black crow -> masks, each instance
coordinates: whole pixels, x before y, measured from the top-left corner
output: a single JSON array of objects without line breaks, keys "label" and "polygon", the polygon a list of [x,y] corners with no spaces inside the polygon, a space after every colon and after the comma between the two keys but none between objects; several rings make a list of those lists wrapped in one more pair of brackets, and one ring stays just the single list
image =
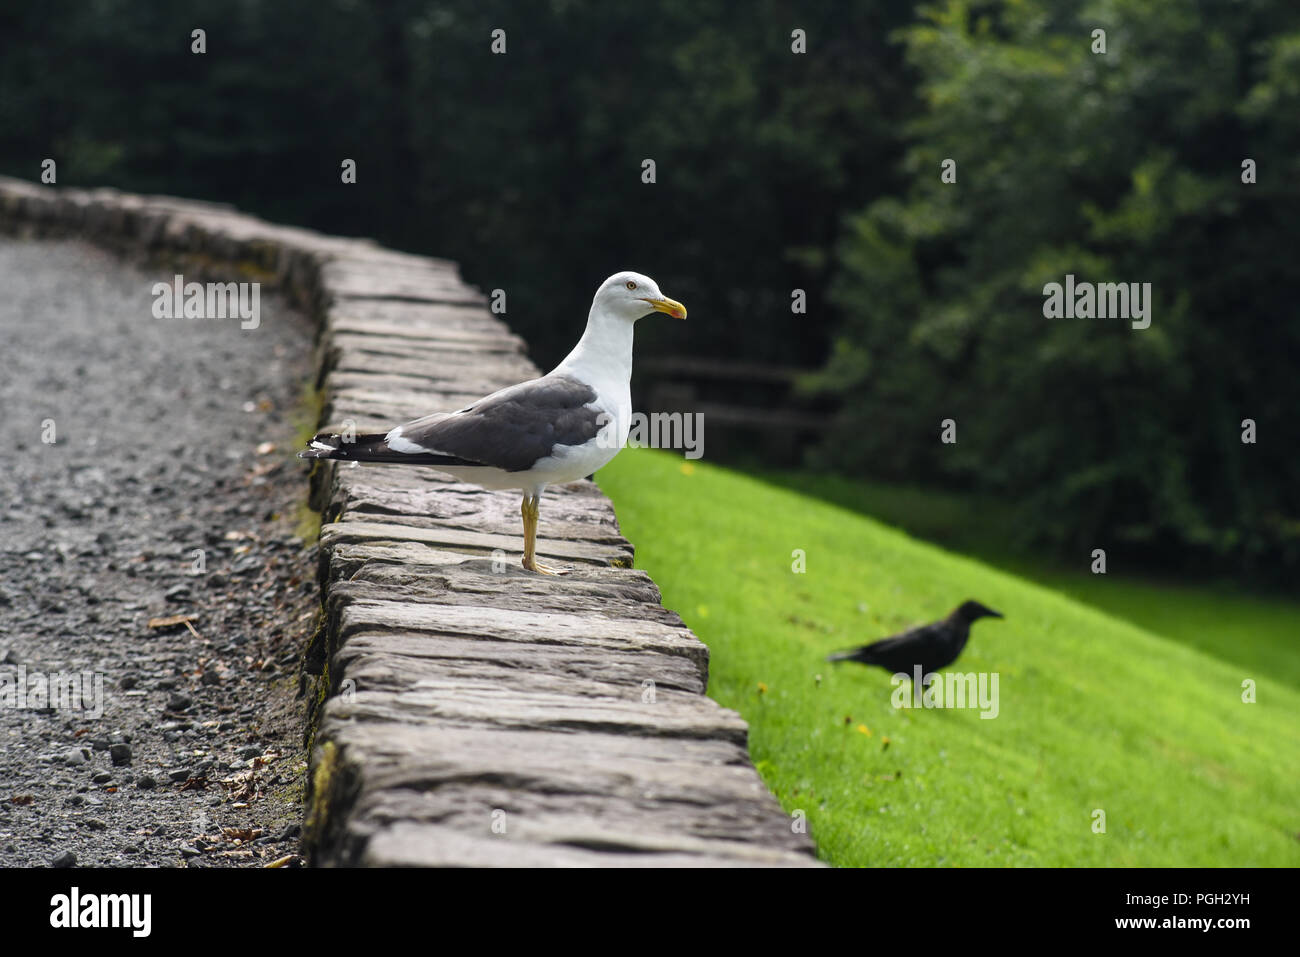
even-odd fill
[{"label": "black crow", "polygon": [[957,659],[968,640],[971,624],[981,617],[1003,618],[1002,614],[972,600],[967,600],[943,620],[915,628],[861,647],[829,655],[827,660],[832,662],[853,661],[883,668],[892,674],[904,673],[912,677],[916,666],[920,666],[922,677],[945,667]]}]

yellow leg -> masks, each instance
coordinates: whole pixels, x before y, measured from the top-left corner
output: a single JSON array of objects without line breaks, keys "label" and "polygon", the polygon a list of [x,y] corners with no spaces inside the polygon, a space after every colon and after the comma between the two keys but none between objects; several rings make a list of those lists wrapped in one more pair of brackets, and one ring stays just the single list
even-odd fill
[{"label": "yellow leg", "polygon": [[542,574],[558,574],[557,572],[537,562],[535,557],[536,545],[536,534],[539,511],[539,496],[531,496],[525,495],[521,506],[524,528],[524,554],[521,566],[527,570]]}]

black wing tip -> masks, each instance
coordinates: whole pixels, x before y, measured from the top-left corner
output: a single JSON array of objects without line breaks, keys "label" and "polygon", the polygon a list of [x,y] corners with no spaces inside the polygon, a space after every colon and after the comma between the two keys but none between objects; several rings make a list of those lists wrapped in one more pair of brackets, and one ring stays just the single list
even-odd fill
[{"label": "black wing tip", "polygon": [[478,461],[432,452],[398,452],[387,446],[386,436],[381,433],[366,434],[344,439],[343,435],[331,433],[318,433],[311,441],[308,448],[298,452],[298,458],[310,460],[330,460],[351,462],[465,467],[484,465]]},{"label": "black wing tip", "polygon": [[343,436],[339,433],[319,432],[309,442],[307,448],[299,451],[298,457],[304,459],[344,459],[349,457],[343,448],[344,442]]}]

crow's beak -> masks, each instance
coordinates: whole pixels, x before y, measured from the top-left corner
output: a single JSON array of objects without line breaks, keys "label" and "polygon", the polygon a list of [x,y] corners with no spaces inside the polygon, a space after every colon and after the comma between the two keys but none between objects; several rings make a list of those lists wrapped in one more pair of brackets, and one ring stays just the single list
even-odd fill
[{"label": "crow's beak", "polygon": [[994,610],[986,608],[985,611],[987,616],[993,617],[1001,619],[1005,617],[1003,614]]},{"label": "crow's beak", "polygon": [[681,303],[669,298],[653,298],[643,297],[643,300],[652,306],[655,311],[662,312],[674,317],[675,318],[685,319],[687,316],[687,310]]}]

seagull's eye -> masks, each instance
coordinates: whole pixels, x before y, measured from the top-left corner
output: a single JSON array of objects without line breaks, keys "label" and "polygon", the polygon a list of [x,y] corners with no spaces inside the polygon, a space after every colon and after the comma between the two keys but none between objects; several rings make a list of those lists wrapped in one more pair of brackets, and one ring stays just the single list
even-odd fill
[{"label": "seagull's eye", "polygon": [[631,290],[635,290],[637,287],[637,282],[628,280],[626,284],[627,289]]}]

